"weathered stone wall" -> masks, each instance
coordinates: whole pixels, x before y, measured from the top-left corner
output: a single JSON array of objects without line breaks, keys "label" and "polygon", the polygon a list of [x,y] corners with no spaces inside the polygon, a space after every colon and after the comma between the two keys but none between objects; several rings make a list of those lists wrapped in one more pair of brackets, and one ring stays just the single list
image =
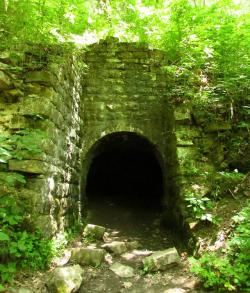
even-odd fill
[{"label": "weathered stone wall", "polygon": [[196,196],[199,198],[209,193],[212,182],[211,178],[215,172],[214,162],[208,158],[208,153],[202,151],[201,144],[201,140],[207,140],[207,135],[199,124],[195,123],[193,119],[193,106],[191,103],[175,104],[175,131],[177,139],[177,150],[179,166],[180,183],[181,197],[184,198],[188,195]]},{"label": "weathered stone wall", "polygon": [[229,194],[234,190],[236,184],[239,183],[235,177],[235,180],[228,178],[225,173],[236,172],[240,172],[245,173],[249,171],[250,151],[249,135],[247,127],[243,127],[232,119],[229,106],[216,102],[208,108],[201,108],[191,102],[185,101],[183,103],[175,105],[175,131],[177,139],[177,149],[179,165],[180,183],[181,197],[184,198],[188,196],[196,197],[200,199],[204,196],[212,198]]},{"label": "weathered stone wall", "polygon": [[[219,133],[229,130],[227,125],[221,124],[214,126],[201,119],[202,113],[197,113],[190,103],[179,104],[175,97],[169,97],[168,87],[168,78],[162,69],[167,61],[163,52],[149,49],[146,45],[131,43],[121,43],[112,38],[90,46],[76,55],[71,52],[64,53],[57,50],[49,52],[33,48],[12,56],[6,52],[0,54],[0,134],[10,140],[16,135],[22,136],[20,130],[32,131],[39,129],[45,134],[39,141],[39,146],[42,152],[38,154],[19,149],[20,156],[7,156],[0,164],[0,177],[7,176],[15,172],[25,175],[27,182],[23,187],[15,183],[11,191],[21,199],[26,207],[26,211],[37,225],[50,235],[70,225],[84,215],[85,190],[87,175],[91,162],[95,155],[95,146],[109,135],[124,132],[142,137],[154,148],[163,172],[164,194],[163,205],[165,209],[164,216],[167,223],[182,227],[183,223],[182,213],[183,199],[186,194],[192,193],[198,196],[208,193],[213,183],[211,179],[216,172],[225,162],[224,145],[218,141]],[[8,192],[3,184],[0,189],[1,194]]]},{"label": "weathered stone wall", "polygon": [[[27,182],[23,188],[15,184],[15,191],[26,207],[26,211],[31,217],[33,223],[37,225],[49,235],[63,229],[71,219],[78,220],[79,200],[80,148],[81,147],[80,128],[82,124],[81,109],[82,75],[84,71],[83,65],[78,62],[79,57],[66,55],[54,54],[48,59],[46,52],[40,51],[34,56],[34,48],[22,54],[18,57],[18,65],[9,53],[3,53],[1,57],[0,70],[1,75],[0,92],[0,109],[1,113],[0,120],[0,134],[10,139],[24,129],[32,134],[33,129],[43,131],[39,142],[40,154],[25,153],[20,157],[8,157],[6,161],[1,163],[2,176],[7,176],[15,172],[25,175]],[[0,191],[2,195],[7,192],[6,188]],[[17,72],[18,66],[22,66]]]},{"label": "weathered stone wall", "polygon": [[[180,208],[180,202],[178,187],[178,182],[176,148],[176,140],[174,132],[174,119],[172,107],[168,100],[166,76],[161,68],[166,64],[166,57],[163,52],[156,50],[150,50],[147,46],[130,43],[120,43],[115,39],[109,39],[109,40],[90,46],[85,54],[84,60],[88,67],[88,70],[84,80],[83,97],[83,118],[84,124],[83,139],[84,143],[82,155],[83,161],[88,159],[88,154],[92,146],[103,137],[110,134],[118,132],[131,132],[145,137],[149,142],[155,146],[162,159],[162,165],[165,187],[164,205],[167,211],[168,221],[177,226],[182,222]],[[82,189],[84,193],[89,162],[83,164],[82,185]]]}]

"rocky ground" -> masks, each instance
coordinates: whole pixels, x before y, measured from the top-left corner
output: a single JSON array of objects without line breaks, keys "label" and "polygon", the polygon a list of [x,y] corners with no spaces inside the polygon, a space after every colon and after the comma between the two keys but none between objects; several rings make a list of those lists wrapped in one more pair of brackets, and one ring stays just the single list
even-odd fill
[{"label": "rocky ground", "polygon": [[[206,292],[200,286],[197,278],[189,272],[189,267],[186,253],[182,250],[176,241],[160,224],[159,215],[138,210],[128,215],[124,218],[125,212],[118,208],[110,208],[102,203],[98,213],[89,217],[96,225],[87,225],[83,234],[68,247],[59,258],[55,259],[53,264],[48,272],[36,272],[35,274],[23,273],[18,276],[13,285],[6,293],[69,293],[74,292],[85,293],[100,292],[121,293],[125,292],[138,293],[186,293],[190,292],[199,293]],[[217,216],[224,220],[218,225],[208,225],[199,223],[192,229],[197,239],[197,249],[195,254],[199,255],[204,251],[212,251],[224,246],[232,223],[231,217],[244,206],[246,199],[242,198],[236,199],[232,197],[223,199],[215,210]],[[178,247],[178,252],[174,247]]]},{"label": "rocky ground", "polygon": [[[96,225],[87,225],[84,231],[83,238],[73,243],[71,247],[64,251],[63,255],[59,258],[55,260],[54,265],[49,272],[36,274],[31,276],[25,274],[15,281],[15,286],[8,292],[25,293],[64,293],[77,292],[81,293],[102,292],[109,292],[114,293],[123,292],[142,293],[146,292],[159,293],[170,293],[203,292],[198,285],[198,280],[188,271],[188,265],[185,254],[180,255],[174,247],[169,248],[170,243],[167,244],[163,237],[161,244],[162,249],[157,251],[150,249],[144,245],[135,237],[127,238],[118,231],[113,229],[109,229]],[[152,239],[162,236],[161,231],[157,229],[158,233],[152,235]],[[152,248],[154,241],[148,243]]]}]

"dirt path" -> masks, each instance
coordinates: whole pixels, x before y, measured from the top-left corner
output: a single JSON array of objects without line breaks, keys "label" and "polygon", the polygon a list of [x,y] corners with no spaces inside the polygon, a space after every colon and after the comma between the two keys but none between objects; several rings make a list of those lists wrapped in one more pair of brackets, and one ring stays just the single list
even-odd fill
[{"label": "dirt path", "polygon": [[[135,293],[172,293],[205,292],[198,288],[198,280],[189,272],[187,259],[182,255],[180,264],[170,267],[165,271],[147,274],[142,270],[142,259],[156,251],[163,250],[174,246],[174,239],[160,224],[160,217],[157,211],[148,211],[137,209],[128,211],[124,206],[120,207],[114,207],[112,203],[102,202],[101,206],[93,206],[89,207],[89,214],[88,221],[94,224],[103,226],[107,229],[103,241],[96,241],[92,243],[76,241],[65,253],[59,261],[58,259],[58,265],[70,265],[69,258],[71,250],[75,247],[89,247],[100,248],[104,242],[109,243],[116,241],[120,241],[134,243],[135,247],[120,255],[114,255],[112,252],[107,254],[103,263],[98,267],[84,266],[84,280],[78,292],[81,293],[103,292],[118,293],[128,292]],[[15,291],[19,293],[29,293],[33,292],[40,293],[49,293],[46,288],[46,279],[48,273],[37,273],[31,276],[20,276],[16,282],[17,287],[26,287],[32,291]],[[110,266],[117,262],[121,264],[129,266],[134,269],[134,276],[128,278],[120,277],[110,270]]]},{"label": "dirt path", "polygon": [[[121,293],[125,292],[138,293],[169,293],[204,292],[201,290],[196,289],[198,282],[196,278],[191,274],[189,273],[187,260],[182,260],[181,264],[174,266],[163,272],[158,272],[151,274],[145,274],[142,269],[142,260],[154,251],[152,248],[157,246],[159,251],[159,246],[163,249],[168,248],[171,242],[167,241],[166,237],[162,239],[161,230],[157,228],[154,237],[143,239],[144,245],[140,245],[139,248],[133,250],[125,253],[119,256],[108,255],[107,260],[100,268],[89,268],[85,271],[86,277],[85,281],[79,291],[80,293],[99,292]],[[135,276],[128,278],[122,278],[118,276],[109,269],[110,265],[117,262],[132,267],[135,272]],[[116,230],[108,230],[109,237],[108,242],[117,241],[126,241],[128,240],[132,242],[137,241],[139,244],[141,239],[137,237],[127,237],[121,234]],[[149,246],[145,246],[145,242],[148,242]]]}]

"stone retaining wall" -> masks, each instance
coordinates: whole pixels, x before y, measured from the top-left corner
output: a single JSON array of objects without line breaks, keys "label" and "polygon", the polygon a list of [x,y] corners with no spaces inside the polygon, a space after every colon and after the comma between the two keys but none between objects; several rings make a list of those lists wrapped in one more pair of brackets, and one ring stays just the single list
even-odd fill
[{"label": "stone retaining wall", "polygon": [[[32,55],[33,48],[19,56],[17,65],[10,54],[1,54],[0,59],[0,70],[1,76],[0,91],[0,129],[1,135],[10,139],[21,131],[25,130],[31,133],[38,130],[43,134],[38,143],[42,153],[36,154],[27,152],[20,158],[8,157],[6,162],[0,163],[1,173],[6,172],[6,177],[14,172],[25,175],[27,182],[23,188],[15,184],[15,191],[26,207],[26,212],[32,217],[32,222],[46,232],[48,236],[53,235],[56,231],[64,229],[72,219],[79,221],[79,184],[81,163],[80,158],[82,117],[81,119],[82,105],[81,101],[82,93],[82,78],[84,71],[84,63],[79,63],[79,56],[53,55],[47,60],[46,53],[41,50],[37,55]],[[46,61],[40,63],[40,58]],[[6,193],[6,187],[1,193]],[[13,194],[13,189],[8,192]]]}]

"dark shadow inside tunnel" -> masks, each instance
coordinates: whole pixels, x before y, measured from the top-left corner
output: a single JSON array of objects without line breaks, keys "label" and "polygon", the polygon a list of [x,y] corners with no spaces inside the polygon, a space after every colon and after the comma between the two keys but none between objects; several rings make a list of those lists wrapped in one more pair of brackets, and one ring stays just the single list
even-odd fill
[{"label": "dark shadow inside tunnel", "polygon": [[114,204],[124,205],[128,208],[133,207],[141,207],[155,209],[160,209],[161,205],[161,200],[163,193],[162,174],[158,163],[153,155],[149,152],[142,150],[138,150],[132,147],[126,146],[128,147],[115,149],[110,151],[108,150],[94,158],[94,159],[91,165],[87,179],[87,187],[86,189],[88,200],[105,198]]},{"label": "dark shadow inside tunnel", "polygon": [[95,224],[105,225],[111,228],[129,231],[134,230],[136,234],[137,232],[154,223],[160,217],[164,193],[163,174],[159,154],[154,146],[145,138],[134,133],[126,132],[119,132],[106,136],[96,143],[90,152],[85,187],[85,192],[87,203],[89,221]]},{"label": "dark shadow inside tunnel", "polygon": [[159,163],[156,157],[155,150],[146,139],[134,134],[122,133],[111,135],[101,144],[96,156],[94,156],[89,169],[87,178],[86,193],[89,204],[94,201],[109,201],[112,206],[121,205],[125,208],[129,209],[138,208],[142,208],[160,211],[162,198],[164,193],[163,186],[162,171]]}]

